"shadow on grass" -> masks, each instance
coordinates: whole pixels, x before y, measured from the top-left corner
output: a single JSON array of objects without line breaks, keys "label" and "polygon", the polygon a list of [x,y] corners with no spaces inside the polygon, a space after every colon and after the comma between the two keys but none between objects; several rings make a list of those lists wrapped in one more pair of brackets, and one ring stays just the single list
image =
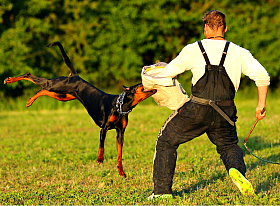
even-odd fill
[{"label": "shadow on grass", "polygon": [[[261,137],[259,136],[253,136],[248,139],[246,144],[247,146],[251,151],[254,154],[260,158],[268,161],[275,162],[280,164],[280,153],[276,154],[272,154],[269,156],[259,154],[261,151],[269,148],[273,148],[279,146],[280,144],[280,143],[273,143],[263,142]],[[256,159],[256,161],[252,163],[248,164],[247,163],[247,168],[250,170],[254,169],[259,166],[262,166],[266,164],[273,164],[259,159],[255,157]],[[252,155],[245,147],[243,144],[241,147],[244,153],[244,155]]]},{"label": "shadow on grass", "polygon": [[[263,151],[270,148],[274,148],[279,147],[280,143],[273,143],[265,142],[262,140],[264,139],[259,136],[251,136],[248,140],[246,144],[253,154],[257,156],[257,157],[253,157],[255,158],[253,162],[249,163],[246,164],[247,169],[250,170],[258,169],[258,168],[268,164],[272,166],[280,167],[280,153],[278,153],[272,152],[275,154],[266,155],[268,154]],[[273,179],[279,179],[280,175],[277,171],[271,175],[267,174],[267,178],[258,180],[260,181],[255,188],[255,190],[257,194],[264,191],[269,192],[274,185],[270,183],[272,183]],[[246,146],[241,147],[244,153],[244,155],[253,155],[244,147]],[[274,162],[278,164],[269,163]],[[261,159],[256,158],[258,157],[261,158]],[[266,162],[269,161],[271,162]]]},{"label": "shadow on grass", "polygon": [[217,172],[213,174],[212,175],[210,178],[204,179],[200,178],[199,182],[195,184],[190,187],[187,188],[180,191],[174,190],[173,193],[174,196],[178,196],[183,197],[184,194],[187,193],[193,193],[191,192],[195,191],[199,189],[202,189],[206,187],[210,184],[216,182],[218,180],[224,181],[227,175],[227,173],[225,172]]},{"label": "shadow on grass", "polygon": [[280,178],[280,173],[276,172],[271,175],[267,175],[267,178],[259,180],[262,181],[255,187],[256,193],[259,193],[264,191],[269,192],[271,189],[272,188],[276,186],[273,184],[272,185],[272,180],[275,179],[276,179]]}]

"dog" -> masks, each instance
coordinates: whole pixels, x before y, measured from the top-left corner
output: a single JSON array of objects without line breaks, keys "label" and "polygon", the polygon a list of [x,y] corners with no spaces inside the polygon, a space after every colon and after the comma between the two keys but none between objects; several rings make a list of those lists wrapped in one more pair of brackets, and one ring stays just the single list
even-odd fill
[{"label": "dog", "polygon": [[57,45],[59,48],[62,56],[70,71],[70,75],[67,77],[64,76],[52,79],[37,77],[29,73],[26,73],[17,77],[9,77],[4,80],[4,84],[8,84],[16,82],[20,80],[28,80],[41,87],[41,90],[28,100],[26,107],[30,107],[37,98],[43,95],[49,96],[60,101],[68,101],[76,99],[80,101],[86,109],[93,120],[101,129],[100,132],[100,140],[97,163],[102,164],[104,160],[104,143],[106,136],[107,130],[115,129],[117,133],[117,164],[119,175],[126,177],[126,175],[123,169],[122,160],[122,150],[124,139],[124,133],[128,123],[128,115],[137,104],[156,93],[156,89],[145,90],[142,83],[129,87],[123,86],[123,92],[119,95],[108,94],[95,87],[83,79],[78,75],[60,42],[54,42],[47,46],[50,47]]}]

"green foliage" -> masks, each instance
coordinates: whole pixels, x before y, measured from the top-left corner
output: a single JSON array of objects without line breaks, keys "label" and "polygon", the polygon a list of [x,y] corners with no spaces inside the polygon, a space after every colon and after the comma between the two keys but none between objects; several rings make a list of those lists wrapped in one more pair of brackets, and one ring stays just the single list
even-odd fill
[{"label": "green foliage", "polygon": [[[279,14],[280,4],[277,0],[257,1],[217,1],[159,0],[140,0],[136,1],[126,0],[117,1],[107,0],[82,0],[26,0],[22,1],[2,0],[0,4],[0,79],[4,80],[7,76],[17,76],[29,71],[35,75],[50,78],[67,75],[68,71],[57,48],[45,48],[48,44],[54,41],[61,41],[74,66],[80,75],[96,86],[104,88],[118,85],[134,83],[141,81],[140,74],[142,66],[152,64],[158,61],[170,62],[177,55],[186,44],[193,42],[203,37],[203,30],[202,17],[206,11],[218,9],[226,14],[229,29],[227,33],[226,38],[250,50],[257,59],[261,62],[271,75],[272,85],[277,85],[279,81],[280,62],[280,54],[276,52],[280,45],[280,41],[278,37],[280,22]],[[0,85],[0,96],[17,96],[24,93],[24,89],[28,89],[32,86],[23,82],[9,85]],[[187,73],[181,76],[183,82],[189,82],[192,73]]]},{"label": "green foliage", "polygon": [[240,45],[245,48],[249,49],[251,52],[260,62],[267,70],[271,77],[272,81],[272,85],[279,84],[280,64],[280,59],[277,51],[280,45],[280,40],[278,37],[280,22],[280,12],[279,14],[280,2],[278,1],[249,1],[244,3],[239,4],[238,8],[231,7],[227,12],[227,14],[229,25],[229,31],[227,35],[228,39]]},{"label": "green foliage", "polygon": [[[51,98],[39,99],[29,108],[24,111],[1,111],[0,116],[1,133],[0,140],[0,182],[0,205],[7,205],[280,205],[279,186],[280,169],[278,165],[268,164],[258,160],[247,151],[242,144],[255,120],[254,110],[257,103],[257,98],[250,100],[238,97],[236,103],[238,110],[237,130],[247,167],[247,177],[251,182],[256,192],[257,197],[244,197],[230,179],[218,154],[215,147],[205,135],[183,144],[179,148],[173,188],[175,198],[171,200],[160,200],[148,201],[147,197],[151,194],[153,188],[152,177],[152,169],[155,144],[158,132],[166,119],[171,114],[170,110],[154,105],[139,104],[129,116],[129,123],[125,133],[123,156],[124,169],[127,175],[126,179],[119,176],[117,170],[116,131],[109,131],[105,143],[105,160],[103,165],[97,165],[96,160],[98,152],[100,128],[96,126],[84,108],[79,109],[67,108],[55,110],[38,110],[33,106],[45,105],[42,101],[50,104]],[[269,95],[267,107],[267,116],[259,122],[248,140],[247,145],[257,156],[274,161],[279,161],[279,112],[280,114],[279,99]]]}]

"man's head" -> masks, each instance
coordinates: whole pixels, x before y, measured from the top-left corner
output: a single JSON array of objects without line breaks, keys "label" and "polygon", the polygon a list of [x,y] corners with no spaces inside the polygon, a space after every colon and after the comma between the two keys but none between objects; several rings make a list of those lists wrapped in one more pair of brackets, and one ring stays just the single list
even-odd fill
[{"label": "man's head", "polygon": [[226,27],[226,15],[221,12],[217,10],[213,10],[206,13],[203,18],[204,24],[206,24],[211,28],[209,29],[216,30],[220,30],[224,31]]},{"label": "man's head", "polygon": [[222,36],[227,31],[226,20],[225,14],[217,10],[213,10],[208,12],[204,15],[203,19],[205,30],[207,30],[205,34],[206,37],[210,35],[209,34],[210,32],[212,36],[213,33],[220,33]]}]

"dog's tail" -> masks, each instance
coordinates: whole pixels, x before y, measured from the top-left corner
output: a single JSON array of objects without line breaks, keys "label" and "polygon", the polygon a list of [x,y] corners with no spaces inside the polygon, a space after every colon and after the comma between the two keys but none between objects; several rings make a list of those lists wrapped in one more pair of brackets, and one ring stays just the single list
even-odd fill
[{"label": "dog's tail", "polygon": [[57,45],[59,48],[64,61],[68,67],[70,71],[70,75],[68,76],[74,75],[78,75],[71,62],[64,49],[61,43],[59,42],[54,42],[50,44],[46,47],[51,47],[55,45]]}]

